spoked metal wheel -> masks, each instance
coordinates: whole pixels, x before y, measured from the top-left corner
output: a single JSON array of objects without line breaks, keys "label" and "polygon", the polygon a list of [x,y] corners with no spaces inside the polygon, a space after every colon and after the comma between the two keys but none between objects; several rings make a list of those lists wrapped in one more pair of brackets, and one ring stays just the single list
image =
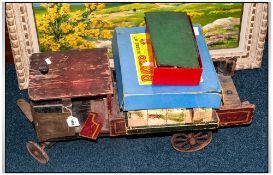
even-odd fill
[{"label": "spoked metal wheel", "polygon": [[45,145],[40,146],[40,145],[32,141],[28,141],[26,144],[26,146],[28,151],[39,163],[44,164],[48,163],[48,161],[49,159],[47,154],[44,149],[45,149]]},{"label": "spoked metal wheel", "polygon": [[212,133],[211,131],[207,131],[208,132],[185,133],[178,133],[173,135],[171,139],[171,143],[174,149],[180,152],[194,152],[202,149],[208,145],[211,142],[212,138]]}]

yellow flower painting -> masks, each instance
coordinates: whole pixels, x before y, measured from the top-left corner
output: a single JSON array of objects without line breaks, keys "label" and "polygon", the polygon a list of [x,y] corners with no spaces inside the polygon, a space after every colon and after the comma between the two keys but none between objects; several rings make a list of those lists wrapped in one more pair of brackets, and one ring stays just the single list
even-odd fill
[{"label": "yellow flower painting", "polygon": [[111,43],[112,33],[116,27],[130,27],[145,26],[144,15],[145,12],[158,11],[166,11],[185,12],[191,17],[193,24],[201,24],[209,49],[233,48],[238,47],[243,3],[156,3],[114,3],[34,3],[33,6],[35,16],[40,48],[40,51],[50,51],[65,50],[74,48],[78,48],[82,49],[87,48],[105,47],[109,48],[111,53]]},{"label": "yellow flower painting", "polygon": [[36,24],[37,26],[41,51],[54,51],[70,49],[75,48],[83,49],[88,48],[92,48],[96,47],[95,40],[99,38],[102,39],[109,39],[113,36],[109,28],[112,23],[105,18],[98,18],[92,15],[94,11],[102,10],[105,7],[105,3],[86,3],[84,9],[71,13],[71,5],[67,3],[43,3],[39,6],[44,9],[44,13],[40,15],[36,15]]}]

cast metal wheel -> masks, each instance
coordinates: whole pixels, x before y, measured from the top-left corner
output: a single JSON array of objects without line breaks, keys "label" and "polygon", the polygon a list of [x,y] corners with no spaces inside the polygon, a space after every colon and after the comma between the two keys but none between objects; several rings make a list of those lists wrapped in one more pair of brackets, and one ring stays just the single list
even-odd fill
[{"label": "cast metal wheel", "polygon": [[208,145],[211,142],[212,138],[212,133],[211,131],[207,131],[207,132],[188,133],[178,133],[173,135],[171,139],[171,143],[174,149],[180,152],[194,152],[202,149]]},{"label": "cast metal wheel", "polygon": [[44,149],[45,147],[46,146],[42,146],[42,147],[36,143],[32,141],[28,141],[26,144],[26,146],[28,151],[39,163],[44,164],[48,163],[48,161],[49,159],[47,154]]}]

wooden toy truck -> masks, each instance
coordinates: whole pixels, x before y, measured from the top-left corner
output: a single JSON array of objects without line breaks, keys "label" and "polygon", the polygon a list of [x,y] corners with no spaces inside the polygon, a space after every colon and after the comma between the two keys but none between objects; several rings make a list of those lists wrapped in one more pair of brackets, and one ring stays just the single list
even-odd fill
[{"label": "wooden toy truck", "polygon": [[[79,134],[87,118],[91,114],[102,117],[103,121],[99,136],[116,136],[127,135],[126,128],[125,113],[120,111],[117,103],[117,99],[115,91],[114,72],[109,65],[109,60],[107,56],[107,49],[102,48],[98,49],[74,50],[69,51],[51,52],[33,54],[30,60],[30,76],[28,93],[30,98],[30,103],[22,99],[18,99],[17,104],[35,129],[38,139],[38,143],[31,141],[27,142],[26,146],[30,154],[39,162],[43,164],[47,163],[49,159],[44,149],[51,147],[55,143],[62,140],[69,140],[81,138]],[[208,145],[212,139],[212,130],[227,126],[233,126],[250,124],[252,120],[255,105],[240,101],[239,97],[230,75],[233,69],[235,62],[218,62],[216,66],[222,87],[222,107],[218,110],[213,110],[213,117],[217,122],[213,124],[203,122],[186,124],[181,126],[178,130],[172,131],[174,134],[171,139],[171,144],[177,151],[184,152],[193,152],[201,149]],[[74,127],[69,127],[67,119],[71,116],[77,118],[78,124]]]}]

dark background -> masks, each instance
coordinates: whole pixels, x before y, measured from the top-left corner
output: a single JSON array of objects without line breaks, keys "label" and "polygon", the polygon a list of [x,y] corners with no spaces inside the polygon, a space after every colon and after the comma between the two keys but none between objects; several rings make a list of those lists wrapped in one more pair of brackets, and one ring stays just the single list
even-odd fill
[{"label": "dark background", "polygon": [[5,62],[8,64],[13,64],[14,62],[12,55],[11,46],[10,42],[9,35],[6,23],[5,21]]}]

